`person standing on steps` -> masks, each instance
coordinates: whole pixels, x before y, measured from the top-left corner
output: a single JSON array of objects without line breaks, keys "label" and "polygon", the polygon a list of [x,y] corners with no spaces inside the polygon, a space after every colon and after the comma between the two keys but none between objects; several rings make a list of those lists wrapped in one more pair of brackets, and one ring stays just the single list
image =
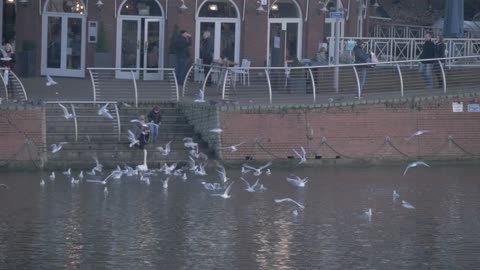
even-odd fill
[{"label": "person standing on steps", "polygon": [[177,59],[176,74],[179,85],[183,85],[190,55],[189,49],[191,45],[191,36],[186,30],[181,30],[180,33],[175,42],[176,48],[176,55]]}]

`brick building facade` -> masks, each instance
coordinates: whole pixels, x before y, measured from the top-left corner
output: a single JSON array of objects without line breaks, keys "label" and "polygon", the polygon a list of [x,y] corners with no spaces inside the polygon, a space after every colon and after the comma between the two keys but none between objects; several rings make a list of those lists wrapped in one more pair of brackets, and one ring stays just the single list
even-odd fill
[{"label": "brick building facade", "polygon": [[[127,0],[123,1],[41,0],[18,6],[16,17],[16,38],[17,50],[21,51],[22,45],[25,41],[35,41],[36,59],[35,63],[37,74],[60,76],[83,77],[87,75],[86,68],[99,65],[97,50],[105,52],[101,65],[113,67],[135,68],[172,66],[168,53],[174,29],[184,29],[192,34],[191,60],[199,58],[199,49],[201,42],[201,31],[210,30],[215,38],[215,49],[214,58],[227,57],[238,63],[243,59],[252,60],[252,66],[283,65],[285,58],[312,58],[326,38],[332,34],[328,10],[335,10],[335,1],[283,0],[184,0]],[[346,36],[354,36],[358,33],[359,13],[361,1],[343,0],[338,3],[343,7],[345,17],[342,34]],[[95,25],[98,32],[96,41],[92,35]],[[186,8],[181,8],[183,1]]]}]

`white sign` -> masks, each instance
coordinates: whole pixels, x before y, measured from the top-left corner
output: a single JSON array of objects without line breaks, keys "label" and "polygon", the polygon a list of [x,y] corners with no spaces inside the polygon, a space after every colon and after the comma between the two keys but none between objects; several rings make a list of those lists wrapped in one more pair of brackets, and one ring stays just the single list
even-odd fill
[{"label": "white sign", "polygon": [[480,104],[468,104],[467,109],[468,107],[468,112],[480,112]]},{"label": "white sign", "polygon": [[453,102],[452,105],[452,111],[455,112],[463,112],[463,102]]},{"label": "white sign", "polygon": [[276,36],[274,38],[274,48],[280,48],[280,37]]}]

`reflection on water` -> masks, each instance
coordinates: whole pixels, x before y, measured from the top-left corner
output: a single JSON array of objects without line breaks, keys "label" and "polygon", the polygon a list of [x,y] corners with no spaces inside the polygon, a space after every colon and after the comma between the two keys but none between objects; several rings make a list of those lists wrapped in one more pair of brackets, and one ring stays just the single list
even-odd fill
[{"label": "reflection on water", "polygon": [[[165,191],[160,180],[163,176],[151,176],[151,185],[147,186],[135,177],[124,177],[111,183],[108,197],[103,196],[103,186],[93,183],[83,183],[73,187],[62,174],[54,181],[47,180],[43,189],[39,184],[41,178],[49,179],[39,173],[13,173],[0,175],[0,183],[6,183],[10,189],[0,189],[0,269],[475,269],[480,263],[480,187],[478,180],[480,169],[474,166],[436,167],[416,168],[403,177],[403,167],[344,168],[330,167],[292,171],[272,170],[272,176],[261,176],[261,182],[269,189],[262,193],[247,193],[243,181],[236,181],[232,189],[232,198],[227,200],[213,196],[192,176],[187,182],[176,178]],[[311,179],[305,188],[294,188],[284,179],[291,173]],[[274,200],[289,197],[306,206],[303,211],[288,203],[275,204]],[[403,199],[415,206],[416,210],[404,209],[400,203]],[[229,171],[229,178],[239,179],[240,171]],[[203,180],[214,181],[217,176],[213,172]],[[393,200],[392,190],[397,190],[400,196],[399,200]],[[367,208],[372,208],[373,213],[370,220],[365,214]],[[249,174],[246,179],[252,183],[257,179]],[[298,215],[291,214],[296,208]]]}]

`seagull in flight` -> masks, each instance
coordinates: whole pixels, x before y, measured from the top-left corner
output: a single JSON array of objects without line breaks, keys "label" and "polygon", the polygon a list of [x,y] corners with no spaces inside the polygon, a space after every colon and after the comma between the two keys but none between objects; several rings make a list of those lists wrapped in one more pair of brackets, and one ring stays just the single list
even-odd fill
[{"label": "seagull in flight", "polygon": [[398,199],[400,197],[399,193],[396,192],[396,190],[393,190],[392,197],[393,197],[393,201],[397,201],[395,200]]},{"label": "seagull in flight", "polygon": [[220,169],[217,169],[217,173],[218,173],[221,179],[224,183],[228,181],[229,179],[226,174],[226,170],[224,166],[217,162],[217,167]]},{"label": "seagull in flight", "polygon": [[[96,165],[93,169],[92,171],[95,171],[102,172],[103,168],[103,166],[99,161],[97,157],[93,157],[93,158],[95,161]],[[93,175],[95,175],[94,173]]]},{"label": "seagull in flight", "polygon": [[231,198],[231,194],[230,196],[229,193],[233,184],[234,184],[234,180],[226,189],[224,193],[222,194],[211,194],[211,196],[217,196],[221,197],[225,199]]},{"label": "seagull in flight", "polygon": [[107,180],[111,178],[115,173],[116,172],[112,172],[111,174],[106,177],[103,181],[97,180],[87,180],[87,182],[99,183],[103,185],[106,185],[107,184]]},{"label": "seagull in flight", "polygon": [[290,202],[296,204],[299,208],[304,209],[305,207],[299,203],[294,200],[290,198],[285,198],[283,199],[274,199],[275,203]]},{"label": "seagull in flight", "polygon": [[431,133],[431,131],[429,130],[420,130],[416,132],[411,135],[407,138],[404,139],[406,140],[410,140],[415,137],[418,136],[429,133]]},{"label": "seagull in flight", "polygon": [[211,129],[210,132],[215,133],[219,133],[223,132],[223,130],[219,128],[213,128],[215,129]]},{"label": "seagull in flight", "polygon": [[134,119],[130,120],[131,123],[135,123],[141,126],[142,127],[148,128],[150,126],[148,125],[143,121],[138,119]]},{"label": "seagull in flight", "polygon": [[297,164],[301,164],[306,162],[306,152],[303,146],[301,146],[300,149],[300,153],[298,152],[294,149],[292,149],[295,154],[300,158],[300,162]]},{"label": "seagull in flight", "polygon": [[203,89],[199,89],[199,93],[198,94],[197,99],[196,99],[193,101],[199,103],[203,103],[205,102],[204,95],[204,91]]},{"label": "seagull in flight", "polygon": [[403,174],[404,175],[406,174],[409,168],[413,168],[418,166],[420,165],[428,167],[430,167],[429,165],[422,161],[417,161],[415,162],[414,162],[408,165],[405,170]]},{"label": "seagull in flight", "polygon": [[160,152],[161,155],[166,156],[171,152],[171,146],[172,140],[168,142],[165,146],[165,148],[161,147],[157,147],[157,148]]},{"label": "seagull in flight", "polygon": [[47,79],[46,86],[51,86],[59,84],[55,81],[54,82],[53,78],[49,75],[47,73],[46,77]]},{"label": "seagull in flight", "polygon": [[129,146],[130,148],[137,144],[138,145],[140,144],[139,140],[135,137],[134,133],[130,130],[128,130],[128,137],[127,137],[130,143]]},{"label": "seagull in flight", "polygon": [[246,183],[247,187],[245,190],[248,192],[253,192],[251,193],[255,192],[255,189],[258,184],[260,179],[258,177],[256,181],[252,186],[251,184],[242,177],[240,179]]},{"label": "seagull in flight", "polygon": [[372,216],[372,208],[368,208],[365,212],[365,214],[370,220]]},{"label": "seagull in flight", "polygon": [[64,145],[69,144],[66,142],[61,142],[57,144],[53,144],[51,145],[52,151],[52,153],[55,153],[61,150]]},{"label": "seagull in flight", "polygon": [[287,177],[286,180],[291,184],[297,187],[305,187],[305,184],[309,181],[308,178],[309,177],[301,178],[295,175],[290,175],[293,177]]},{"label": "seagull in flight", "polygon": [[260,176],[262,174],[262,170],[267,168],[268,167],[272,165],[271,161],[270,163],[269,161],[267,164],[258,168],[258,169],[253,167],[246,164],[243,164],[243,167],[251,170],[255,172],[253,174],[256,176]]},{"label": "seagull in flight", "polygon": [[213,183],[201,182],[201,183],[204,187],[205,189],[210,190],[217,190],[221,189],[221,187],[219,183]]},{"label": "seagull in flight", "polygon": [[234,145],[226,147],[221,147],[220,149],[230,150],[230,152],[234,152],[238,151],[238,147],[246,143],[247,142],[241,142],[241,143]]},{"label": "seagull in flight", "polygon": [[105,105],[101,107],[98,111],[98,115],[101,116],[103,116],[110,119],[113,119],[113,117],[110,113],[107,108],[108,107],[110,103],[106,103]]},{"label": "seagull in flight", "polygon": [[69,113],[68,109],[63,105],[59,103],[58,105],[61,107],[64,114],[64,118],[68,120],[76,117],[76,115],[74,114]]},{"label": "seagull in flight", "polygon": [[415,207],[409,203],[405,201],[402,200],[402,205],[404,208],[411,209],[415,209]]}]

